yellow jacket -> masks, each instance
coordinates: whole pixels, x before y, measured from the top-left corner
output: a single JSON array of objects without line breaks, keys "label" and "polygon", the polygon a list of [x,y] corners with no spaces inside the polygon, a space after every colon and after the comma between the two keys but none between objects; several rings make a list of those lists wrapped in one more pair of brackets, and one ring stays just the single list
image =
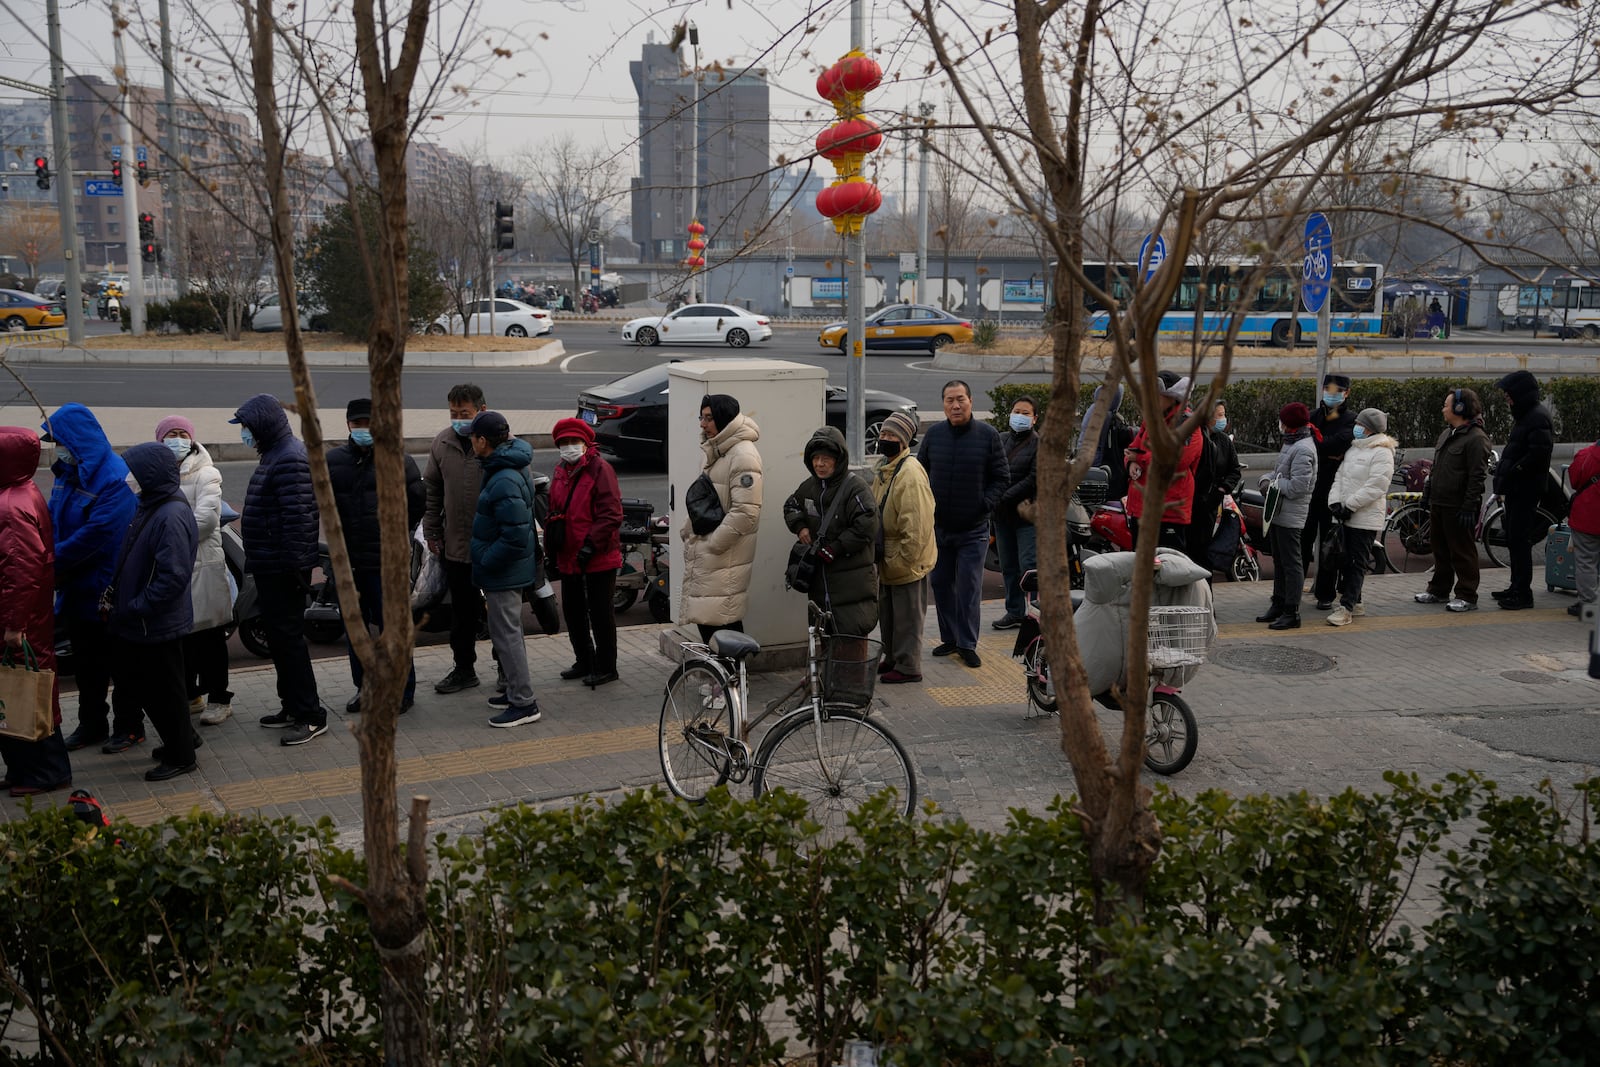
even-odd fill
[{"label": "yellow jacket", "polygon": [[934,538],[934,502],[926,473],[908,448],[878,468],[873,488],[879,512],[884,544],[884,557],[879,568],[880,582],[885,585],[903,585],[921,579],[933,569],[937,556],[937,549]]}]

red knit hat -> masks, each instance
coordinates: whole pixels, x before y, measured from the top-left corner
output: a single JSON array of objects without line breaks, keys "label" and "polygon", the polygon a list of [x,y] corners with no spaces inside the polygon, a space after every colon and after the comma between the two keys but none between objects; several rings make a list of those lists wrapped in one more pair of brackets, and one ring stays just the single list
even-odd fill
[{"label": "red knit hat", "polygon": [[1294,431],[1306,426],[1310,420],[1309,410],[1304,403],[1292,402],[1281,407],[1279,414],[1279,422],[1289,431]]},{"label": "red knit hat", "polygon": [[558,420],[553,427],[552,436],[554,442],[559,444],[563,439],[577,438],[583,441],[588,445],[593,445],[596,439],[595,434],[591,426],[583,420],[578,418],[569,417]]}]

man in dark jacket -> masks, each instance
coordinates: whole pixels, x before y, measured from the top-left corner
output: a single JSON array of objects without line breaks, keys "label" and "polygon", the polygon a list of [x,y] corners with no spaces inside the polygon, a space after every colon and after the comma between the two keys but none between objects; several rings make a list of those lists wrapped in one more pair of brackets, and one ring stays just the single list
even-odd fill
[{"label": "man in dark jacket", "polygon": [[79,699],[78,728],[64,739],[69,751],[104,743],[106,753],[121,752],[144,739],[142,721],[116,692],[107,703],[111,677],[112,642],[99,608],[100,597],[108,586],[125,531],[138,505],[134,495],[125,483],[128,468],[111,447],[93,413],[76,403],[62,406],[43,424],[47,439],[56,443],[56,459],[51,468],[55,480],[49,500],[49,513],[55,536],[56,615],[68,625],[73,648]]},{"label": "man in dark jacket", "polygon": [[1321,403],[1313,413],[1310,425],[1317,430],[1318,476],[1302,538],[1302,557],[1308,570],[1315,570],[1313,590],[1317,610],[1329,611],[1341,592],[1338,568],[1331,568],[1325,573],[1316,563],[1316,545],[1331,534],[1332,520],[1328,505],[1331,485],[1345,454],[1353,444],[1356,410],[1352,410],[1349,400],[1351,381],[1347,376],[1329,373],[1323,377]]},{"label": "man in dark jacket", "polygon": [[[334,496],[351,562],[363,624],[382,630],[383,607],[377,479],[373,456],[373,442],[370,425],[372,407],[370,398],[360,398],[347,403],[346,419],[350,437],[346,444],[330,451],[327,460]],[[426,497],[419,468],[408,454],[404,459],[408,538],[422,518]],[[346,705],[346,713],[360,713],[364,670],[351,645],[349,653],[352,679],[358,691]],[[415,666],[409,671],[401,705],[402,714],[414,704]]]},{"label": "man in dark jacket", "polygon": [[957,654],[968,667],[977,668],[982,664],[976,651],[984,561],[989,533],[989,520],[1009,484],[1008,465],[998,432],[990,425],[973,420],[971,390],[965,381],[951,380],[941,390],[946,422],[933,425],[925,435],[917,457],[927,474],[935,504],[934,528],[939,557],[930,576],[941,642],[932,652],[936,657]]},{"label": "man in dark jacket", "polygon": [[311,571],[318,559],[320,524],[305,447],[292,433],[282,404],[271,394],[257,394],[240,406],[231,422],[241,425],[241,441],[255,448],[260,458],[248,484],[241,521],[247,569],[254,576],[263,624],[276,673],[280,710],[258,720],[261,727],[287,730],[280,743],[287,746],[304,744],[326,732],[326,711],[319,698],[304,631],[304,615]]},{"label": "man in dark jacket", "polygon": [[[810,587],[807,597],[819,607],[833,613],[832,632],[841,635],[867,636],[878,623],[878,576],[874,558],[880,524],[874,496],[867,484],[850,472],[845,439],[840,431],[827,425],[814,432],[804,448],[803,458],[810,475],[786,500],[783,509],[785,523],[803,545],[814,545],[819,577]],[[826,528],[822,527],[830,508],[834,511]]]},{"label": "man in dark jacket", "polygon": [[1413,596],[1417,603],[1431,604],[1444,603],[1450,612],[1464,612],[1476,610],[1479,579],[1478,545],[1473,535],[1481,504],[1491,445],[1482,425],[1482,404],[1474,390],[1455,388],[1444,395],[1442,415],[1447,427],[1436,442],[1434,460],[1424,497],[1429,507],[1430,534],[1435,558],[1434,569],[1426,590]]},{"label": "man in dark jacket", "polygon": [[487,407],[482,389],[468,382],[451,387],[447,395],[450,425],[441,430],[431,442],[423,477],[426,499],[422,530],[430,551],[441,556],[451,603],[450,643],[454,661],[452,670],[434,686],[443,695],[480,685],[475,669],[476,644],[483,617],[483,597],[472,581],[471,534],[484,471],[473,451],[470,429],[473,419]]},{"label": "man in dark jacket", "polygon": [[1536,529],[1539,503],[1547,483],[1554,442],[1552,421],[1548,410],[1539,400],[1539,384],[1532,373],[1520,369],[1500,379],[1495,385],[1507,397],[1515,422],[1494,474],[1493,492],[1504,500],[1504,525],[1510,582],[1505,590],[1490,592],[1504,610],[1523,610],[1534,606],[1532,587],[1532,543],[1543,538],[1545,531]]},{"label": "man in dark jacket", "polygon": [[533,452],[526,442],[511,436],[507,420],[500,412],[484,411],[472,421],[471,443],[482,467],[483,479],[471,533],[472,582],[485,593],[491,638],[507,687],[487,702],[498,712],[489,721],[491,726],[506,728],[537,722],[542,715],[532,689],[522,622],[522,592],[533,583],[537,568],[537,543],[534,531],[533,489],[528,471]]},{"label": "man in dark jacket", "polygon": [[147,781],[164,781],[193,771],[199,739],[190,720],[182,644],[194,621],[190,585],[199,538],[194,514],[182,490],[178,463],[172,451],[160,442],[148,442],[130,448],[123,457],[138,488],[138,506],[117,560],[109,603],[109,626],[115,641],[115,684],[149,717],[163,743],[153,753],[159,764],[144,775]]}]

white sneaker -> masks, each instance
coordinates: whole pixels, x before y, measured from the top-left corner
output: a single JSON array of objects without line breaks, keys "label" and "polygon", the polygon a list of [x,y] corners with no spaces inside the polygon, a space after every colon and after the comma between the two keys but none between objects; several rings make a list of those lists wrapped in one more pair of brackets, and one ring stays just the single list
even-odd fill
[{"label": "white sneaker", "polygon": [[1468,602],[1460,598],[1453,598],[1445,605],[1448,611],[1456,613],[1462,613],[1477,610],[1477,604],[1474,602]]},{"label": "white sneaker", "polygon": [[204,696],[196,696],[189,701],[189,714],[194,715],[202,712],[207,706]]},{"label": "white sneaker", "polygon": [[1328,625],[1336,626],[1345,626],[1350,624],[1352,620],[1352,612],[1341,604],[1337,606],[1332,610],[1327,618]]},{"label": "white sneaker", "polygon": [[217,725],[227,720],[232,714],[231,703],[225,704],[210,703],[206,706],[200,717],[200,722],[205,725]]},{"label": "white sneaker", "polygon": [[1358,601],[1349,611],[1350,615],[1354,617],[1361,617],[1366,615],[1364,604]]}]

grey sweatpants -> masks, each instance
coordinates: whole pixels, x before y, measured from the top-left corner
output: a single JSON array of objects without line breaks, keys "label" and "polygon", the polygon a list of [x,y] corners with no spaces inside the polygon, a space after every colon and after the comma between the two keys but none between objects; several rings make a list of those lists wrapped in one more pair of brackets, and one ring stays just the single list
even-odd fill
[{"label": "grey sweatpants", "polygon": [[492,644],[507,684],[506,692],[513,706],[524,707],[535,701],[527,657],[524,631],[522,627],[522,590],[484,591],[487,608],[487,620]]},{"label": "grey sweatpants", "polygon": [[903,674],[921,676],[922,636],[927,606],[928,580],[926,576],[910,583],[880,586],[879,623],[881,640],[892,667]]},{"label": "grey sweatpants", "polygon": [[1595,603],[1600,595],[1600,535],[1592,535],[1572,529],[1571,538],[1574,559],[1576,588],[1579,601],[1588,604]]}]

